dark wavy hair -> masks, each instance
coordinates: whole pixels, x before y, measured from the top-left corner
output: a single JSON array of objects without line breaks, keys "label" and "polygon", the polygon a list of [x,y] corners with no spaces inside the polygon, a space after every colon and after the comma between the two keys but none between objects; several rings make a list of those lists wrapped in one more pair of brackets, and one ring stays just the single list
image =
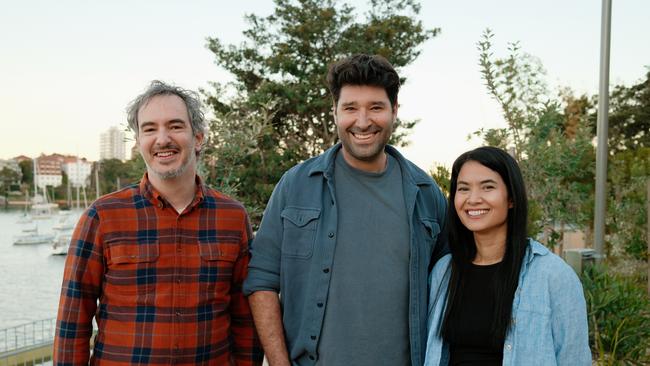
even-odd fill
[{"label": "dark wavy hair", "polygon": [[338,61],[330,65],[327,77],[327,83],[335,105],[337,104],[339,99],[341,88],[346,85],[367,85],[376,86],[384,88],[393,109],[397,102],[397,98],[400,86],[400,80],[397,73],[389,61],[382,56],[378,55],[357,54]]},{"label": "dark wavy hair", "polygon": [[502,149],[485,146],[466,152],[459,156],[453,164],[451,177],[448,210],[448,224],[449,244],[452,257],[451,276],[448,289],[447,304],[441,329],[441,333],[445,339],[449,340],[453,331],[450,316],[459,305],[460,300],[463,296],[464,281],[467,271],[476,255],[476,246],[472,232],[463,225],[456,211],[454,203],[456,193],[458,176],[461,169],[466,162],[474,161],[498,173],[506,185],[509,199],[512,204],[507,213],[507,232],[505,253],[496,275],[495,282],[495,310],[491,320],[494,343],[504,339],[510,327],[511,319],[512,305],[519,278],[520,271],[528,243],[527,234],[527,226],[528,204],[524,181],[518,165],[515,159]]}]

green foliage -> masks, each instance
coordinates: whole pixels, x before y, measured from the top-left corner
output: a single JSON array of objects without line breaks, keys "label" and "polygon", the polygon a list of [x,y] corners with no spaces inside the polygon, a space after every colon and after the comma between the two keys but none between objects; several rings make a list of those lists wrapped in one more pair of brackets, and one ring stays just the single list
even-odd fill
[{"label": "green foliage", "polygon": [[446,198],[448,197],[450,192],[450,187],[451,171],[446,167],[442,165],[436,165],[433,169],[429,171],[429,175],[431,176],[441,189]]},{"label": "green foliage", "polygon": [[212,186],[223,193],[237,199],[242,202],[255,222],[260,220],[264,205],[275,185],[268,183],[279,180],[283,172],[289,168],[288,163],[293,159],[285,159],[278,149],[273,149],[273,142],[269,137],[269,132],[271,128],[271,120],[274,114],[274,104],[264,105],[253,111],[246,111],[241,107],[228,113],[216,112],[215,120],[211,121],[209,137],[210,141],[205,148],[201,173]]},{"label": "green foliage", "polygon": [[146,167],[141,156],[138,154],[133,159],[124,162],[118,159],[106,159],[94,164],[91,176],[90,192],[94,195],[96,186],[95,179],[95,170],[98,170],[99,184],[100,194],[106,194],[115,191],[128,185],[138,182],[146,171]]},{"label": "green foliage", "polygon": [[618,152],[610,156],[608,167],[608,189],[609,193],[608,200],[607,231],[608,235],[607,246],[608,254],[616,256],[630,255],[634,258],[644,260],[648,259],[648,253],[646,240],[647,236],[647,201],[650,197],[646,197],[646,186],[650,178],[650,147],[641,147],[636,149]]},{"label": "green foliage", "polygon": [[22,173],[21,184],[22,184],[28,187],[29,191],[33,191],[33,182],[34,178],[33,171],[33,160],[24,160],[18,163]]},{"label": "green foliage", "polygon": [[[610,97],[610,112],[608,120],[608,132],[609,148],[616,152],[646,147],[650,147],[650,70],[645,74],[645,79],[632,86],[618,85],[613,88]],[[597,114],[595,110],[591,118],[595,121]]]},{"label": "green foliage", "polygon": [[478,45],[481,72],[488,91],[501,106],[507,129],[482,129],[473,134],[482,138],[486,144],[509,150],[519,163],[526,182],[531,207],[529,229],[534,234],[543,230],[548,233],[548,244],[552,246],[562,241],[562,230],[568,225],[589,226],[591,221],[594,167],[594,151],[592,143],[591,128],[586,112],[576,107],[581,98],[575,98],[571,95],[553,98],[548,95],[544,79],[545,73],[539,61],[532,56],[522,53],[518,43],[510,43],[508,56],[504,58],[495,58],[492,52],[492,32],[487,29]]},{"label": "green foliage", "polygon": [[10,192],[15,188],[16,183],[20,182],[21,178],[20,173],[9,168],[5,167],[0,171],[0,195],[6,196]]},{"label": "green foliage", "polygon": [[[206,150],[204,169],[209,184],[227,191],[244,202],[249,209],[258,210],[266,204],[272,188],[286,169],[305,159],[320,153],[334,144],[338,138],[332,116],[332,103],[325,81],[328,67],[332,62],[355,53],[382,54],[399,70],[418,58],[420,45],[437,34],[438,29],[425,29],[417,17],[421,7],[415,0],[371,0],[365,16],[360,15],[350,4],[333,0],[275,0],[275,11],[265,18],[253,14],[245,16],[250,26],[243,33],[247,40],[239,45],[225,45],[217,38],[208,38],[207,46],[215,55],[216,63],[234,76],[234,82],[226,85],[214,82],[212,91],[203,91],[216,119],[211,124],[211,141]],[[417,122],[397,120],[391,144],[404,145],[406,134]],[[257,224],[259,215],[253,214],[253,225]]]},{"label": "green foliage", "polygon": [[590,342],[593,353],[598,355],[599,363],[604,365],[623,364],[641,365],[650,363],[650,301],[643,285],[630,278],[612,274],[608,267],[593,266],[586,269],[582,276],[583,285],[587,302],[590,337]]}]

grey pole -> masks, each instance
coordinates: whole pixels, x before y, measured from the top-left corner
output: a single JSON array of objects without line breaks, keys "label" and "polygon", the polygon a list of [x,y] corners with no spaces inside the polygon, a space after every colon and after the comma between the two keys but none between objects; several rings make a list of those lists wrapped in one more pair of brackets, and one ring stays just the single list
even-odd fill
[{"label": "grey pole", "polygon": [[608,122],[609,100],[609,72],[610,50],[611,20],[611,0],[602,0],[600,59],[600,73],[598,110],[597,121],[597,137],[595,211],[594,236],[594,248],[599,259],[602,258],[604,253],[605,216],[607,200],[606,184],[607,172],[608,146]]}]

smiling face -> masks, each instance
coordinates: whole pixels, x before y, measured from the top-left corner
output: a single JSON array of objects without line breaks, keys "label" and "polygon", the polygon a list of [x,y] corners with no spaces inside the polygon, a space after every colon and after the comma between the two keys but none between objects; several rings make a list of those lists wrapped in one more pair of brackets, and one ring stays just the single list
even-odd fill
[{"label": "smiling face", "polygon": [[358,169],[368,171],[382,171],[385,166],[386,158],[384,148],[390,138],[397,112],[397,104],[393,108],[383,87],[364,85],[346,85],[341,88],[338,102],[335,106],[335,119],[338,135],[342,143],[344,158],[349,165]]},{"label": "smiling face", "polygon": [[194,136],[190,123],[187,109],[182,99],[175,95],[159,95],[152,98],[138,110],[138,126],[137,143],[141,154],[147,166],[147,170],[151,179],[163,181],[186,176],[193,180],[196,172],[197,159],[196,154],[200,148],[203,137],[202,133]]},{"label": "smiling face", "polygon": [[502,178],[498,173],[475,161],[464,162],[459,172],[454,200],[454,206],[460,220],[467,229],[473,232],[474,236],[479,236],[505,239],[507,232],[507,224],[508,210],[513,206],[508,196],[508,190]]}]

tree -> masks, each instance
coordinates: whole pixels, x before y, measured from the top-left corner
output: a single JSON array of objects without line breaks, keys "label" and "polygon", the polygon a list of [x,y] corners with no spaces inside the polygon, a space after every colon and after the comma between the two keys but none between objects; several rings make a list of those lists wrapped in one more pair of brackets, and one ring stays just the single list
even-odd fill
[{"label": "tree", "polygon": [[520,52],[519,43],[510,43],[509,56],[505,58],[495,58],[492,52],[492,33],[487,29],[478,45],[481,70],[488,91],[501,106],[507,127],[503,129],[489,129],[476,132],[487,144],[508,149],[519,162],[526,182],[530,204],[530,231],[533,236],[543,230],[549,234],[548,245],[561,244],[564,230],[567,225],[576,225],[583,228],[590,227],[592,219],[591,210],[594,167],[594,156],[591,129],[586,111],[581,104],[585,97],[575,98],[569,90],[558,98],[550,98],[544,79],[545,73],[539,61],[531,56]]},{"label": "tree", "polygon": [[639,260],[648,260],[647,237],[646,230],[648,230],[646,222],[647,218],[646,183],[650,178],[650,147],[639,147],[618,152],[609,158],[608,171],[608,213],[606,219],[607,244],[606,249],[608,254],[618,257],[627,255]]},{"label": "tree", "polygon": [[450,192],[450,188],[451,172],[448,168],[443,165],[435,165],[429,172],[429,174],[434,180],[438,185],[445,196],[448,197]]},{"label": "tree", "polygon": [[16,183],[20,181],[21,177],[19,172],[13,170],[7,167],[5,167],[0,170],[0,195],[6,196],[10,192],[12,188]]},{"label": "tree", "polygon": [[[650,69],[642,80],[631,86],[621,85],[614,86],[610,96],[610,107],[608,127],[608,147],[609,153],[607,179],[608,202],[606,222],[606,253],[617,258],[630,257],[639,260],[647,260],[646,227],[645,220],[647,207],[645,193],[645,183],[650,177]],[[597,118],[597,94],[585,104],[590,120],[595,122]],[[591,134],[595,137],[597,131],[593,130]]]},{"label": "tree", "polygon": [[[609,132],[608,136],[610,149],[614,153],[619,151],[630,150],[646,147],[650,147],[650,69],[645,76],[645,80],[641,80],[636,84],[629,87],[622,85],[615,86],[610,96]],[[595,120],[597,115],[595,110],[592,115],[592,119]]]},{"label": "tree", "polygon": [[34,178],[33,169],[33,160],[24,160],[19,162],[19,166],[22,172],[21,185],[26,186],[29,191],[33,191],[33,182]]},{"label": "tree", "polygon": [[94,192],[95,186],[95,170],[98,170],[99,183],[100,193],[105,194],[112,192],[134,183],[138,182],[146,170],[144,162],[138,153],[134,158],[125,162],[118,159],[105,159],[100,162],[94,164],[91,174],[91,188]]},{"label": "tree", "polygon": [[[357,53],[382,54],[399,69],[413,62],[419,54],[418,46],[438,33],[438,29],[425,29],[417,17],[421,6],[414,0],[371,0],[363,21],[351,5],[333,0],[276,0],[274,13],[266,17],[246,15],[250,27],[244,33],[247,41],[238,46],[226,46],[217,38],[208,38],[208,47],[215,55],[216,63],[231,73],[235,79],[231,84],[212,83],[213,91],[203,91],[215,117],[211,124],[210,139],[204,158],[208,182],[222,190],[231,192],[257,213],[265,204],[273,187],[285,170],[299,161],[318,154],[334,144],[338,138],[331,114],[332,103],[327,90],[325,80],[329,64],[342,57]],[[404,144],[407,131],[418,121],[399,121],[392,139],[393,144]],[[253,215],[254,224],[260,218]],[[235,147],[229,146],[236,142],[241,145]]]}]

